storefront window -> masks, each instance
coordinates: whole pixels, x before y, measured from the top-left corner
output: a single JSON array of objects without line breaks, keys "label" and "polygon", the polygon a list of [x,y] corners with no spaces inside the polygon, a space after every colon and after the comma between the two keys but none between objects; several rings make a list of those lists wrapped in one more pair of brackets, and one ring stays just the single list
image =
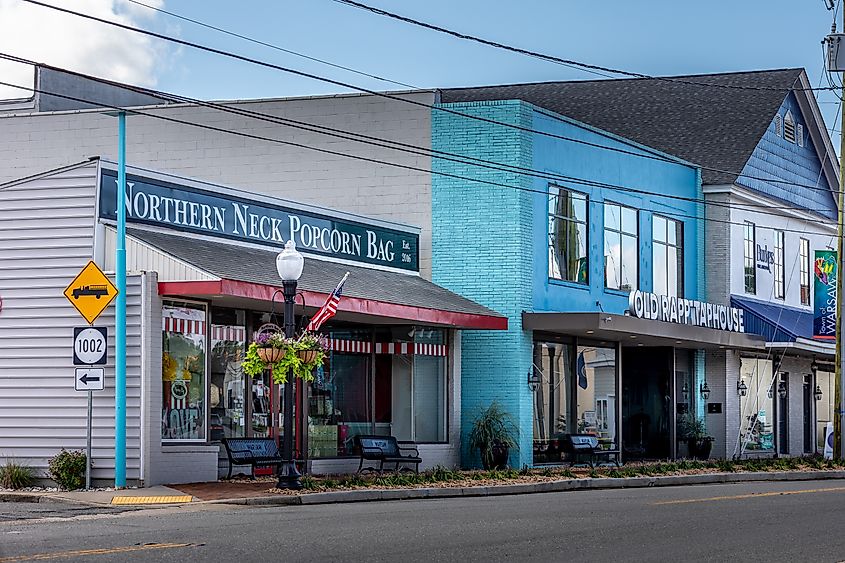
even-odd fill
[{"label": "storefront window", "polygon": [[677,297],[683,297],[683,248],[682,223],[662,216],[654,215],[653,220],[653,288],[655,294]]},{"label": "storefront window", "polygon": [[[335,351],[330,352],[323,367],[316,372],[310,391],[309,420],[309,454],[312,458],[354,456],[355,436],[369,434],[394,436],[400,440],[412,440],[418,443],[441,443],[447,441],[447,418],[448,384],[445,348],[446,332],[442,330],[402,326],[376,329],[374,344],[372,331],[332,331],[329,336],[336,344]],[[352,349],[357,352],[340,351]]]},{"label": "storefront window", "polygon": [[586,195],[556,186],[550,186],[548,216],[549,256],[549,277],[584,284],[588,283],[588,238],[587,234],[588,224],[588,200]]},{"label": "storefront window", "polygon": [[776,387],[773,383],[773,362],[769,360],[749,358],[742,358],[740,368],[740,380],[747,387],[746,396],[740,396],[741,434],[741,449],[745,451],[759,451],[774,452],[775,448],[774,433],[774,398],[776,394]]},{"label": "storefront window", "polygon": [[162,409],[162,440],[203,440],[207,439],[206,426],[206,312],[204,306],[185,303],[168,303],[163,306]]},{"label": "storefront window", "polygon": [[541,382],[534,394],[533,425],[533,460],[535,464],[561,462],[563,454],[561,440],[566,433],[577,433],[574,422],[575,417],[571,414],[569,400],[571,383],[572,345],[536,342],[533,349],[533,368],[540,376]]},{"label": "storefront window", "polygon": [[210,437],[212,441],[218,441],[225,437],[244,437],[246,433],[245,417],[247,412],[244,398],[245,386],[245,379],[241,364],[244,355],[246,331],[244,321],[245,315],[243,311],[220,309],[212,311],[212,322],[210,334],[211,344],[211,379],[209,403],[210,407]]},{"label": "storefront window", "polygon": [[816,383],[822,392],[821,400],[816,401],[816,446],[819,453],[824,453],[827,424],[833,422],[834,408],[835,378],[832,372],[820,370],[816,372]]},{"label": "storefront window", "polygon": [[604,203],[604,225],[605,287],[627,291],[636,290],[638,283],[638,228],[637,211],[631,208],[611,203]]},{"label": "storefront window", "polygon": [[784,299],[785,295],[784,276],[785,276],[784,263],[784,231],[774,231],[775,242],[774,251],[774,262],[772,268],[774,283],[774,297],[780,299]]},{"label": "storefront window", "polygon": [[597,437],[603,449],[618,449],[617,432],[617,422],[616,356],[615,349],[545,342],[535,342],[533,350],[533,368],[539,373],[541,381],[534,394],[533,430],[534,446],[534,463],[557,463],[566,460],[565,439],[566,434],[589,434]]}]

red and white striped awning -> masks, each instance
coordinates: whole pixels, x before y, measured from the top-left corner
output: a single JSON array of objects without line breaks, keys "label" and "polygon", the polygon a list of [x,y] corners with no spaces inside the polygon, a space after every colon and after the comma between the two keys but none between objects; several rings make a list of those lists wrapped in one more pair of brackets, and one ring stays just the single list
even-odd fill
[{"label": "red and white striped awning", "polygon": [[246,331],[245,327],[225,325],[211,325],[211,339],[215,341],[224,341],[245,342]]},{"label": "red and white striped awning", "polygon": [[162,317],[162,330],[165,332],[171,332],[204,337],[206,332],[206,322],[204,321],[176,318],[174,317]]},{"label": "red and white striped awning", "polygon": [[[448,346],[442,345],[429,344],[405,342],[375,343],[375,354],[400,354],[409,355],[448,356]],[[329,339],[329,349],[335,352],[358,353],[371,353],[373,344],[365,341],[358,341]]]}]

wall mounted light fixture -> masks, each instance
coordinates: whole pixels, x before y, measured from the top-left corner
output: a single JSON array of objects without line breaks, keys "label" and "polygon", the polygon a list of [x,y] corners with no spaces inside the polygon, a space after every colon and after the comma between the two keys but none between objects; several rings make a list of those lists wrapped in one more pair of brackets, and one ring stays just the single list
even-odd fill
[{"label": "wall mounted light fixture", "polygon": [[742,397],[746,396],[748,388],[744,381],[744,379],[741,379],[737,384],[737,390],[738,394]]}]

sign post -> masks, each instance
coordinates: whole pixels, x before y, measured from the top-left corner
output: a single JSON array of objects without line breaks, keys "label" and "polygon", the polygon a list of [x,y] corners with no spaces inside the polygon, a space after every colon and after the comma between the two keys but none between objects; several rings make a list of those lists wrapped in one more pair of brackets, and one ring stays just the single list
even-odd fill
[{"label": "sign post", "polygon": [[76,391],[87,392],[87,425],[86,458],[86,489],[91,489],[92,426],[93,398],[93,390],[104,390],[104,367],[90,367],[96,365],[102,365],[106,363],[108,346],[107,339],[107,329],[103,327],[74,327],[73,365],[82,365],[87,367],[75,368],[74,387]]}]

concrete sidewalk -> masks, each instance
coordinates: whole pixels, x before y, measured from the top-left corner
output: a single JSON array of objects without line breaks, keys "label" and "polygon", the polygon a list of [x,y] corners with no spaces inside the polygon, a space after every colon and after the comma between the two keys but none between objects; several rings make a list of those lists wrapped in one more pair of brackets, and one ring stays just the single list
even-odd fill
[{"label": "concrete sidewalk", "polygon": [[[114,506],[114,497],[136,497],[145,504],[160,506],[164,504],[183,504],[187,501],[163,503],[150,502],[150,497],[160,498],[190,496],[191,500],[186,502],[244,505],[298,505],[456,497],[474,497],[605,489],[654,487],[723,483],[737,483],[755,481],[800,481],[845,480],[845,470],[829,471],[746,472],[619,478],[606,477],[566,479],[551,481],[503,484],[491,486],[433,486],[413,488],[375,488],[289,494],[269,492],[275,485],[275,480],[198,483],[122,490],[98,491],[0,493],[0,502],[61,502],[102,507]],[[130,498],[126,504],[133,504]]]}]

